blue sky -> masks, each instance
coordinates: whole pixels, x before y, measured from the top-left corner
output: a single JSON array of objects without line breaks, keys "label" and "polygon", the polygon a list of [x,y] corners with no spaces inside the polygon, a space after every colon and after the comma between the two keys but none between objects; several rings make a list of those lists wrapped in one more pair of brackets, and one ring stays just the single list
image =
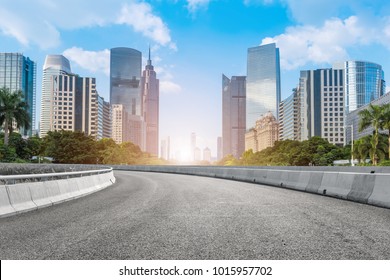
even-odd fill
[{"label": "blue sky", "polygon": [[282,74],[282,99],[286,98],[297,84],[300,70],[330,67],[333,62],[349,59],[365,60],[382,64],[386,78],[390,70],[390,2],[378,0],[239,0],[234,1],[220,0],[152,0],[148,1],[130,0],[64,0],[0,0],[0,52],[21,52],[38,63],[37,88],[37,110],[40,114],[41,78],[44,59],[47,54],[64,54],[71,62],[73,73],[97,78],[99,94],[109,100],[109,48],[122,46],[138,49],[146,56],[149,43],[152,48],[152,59],[160,81],[160,139],[171,137],[173,155],[180,150],[182,157],[188,157],[191,131],[198,135],[198,146],[202,149],[208,146],[215,157],[217,137],[221,135],[221,75],[246,75],[246,56],[247,48],[274,41],[280,49]]}]

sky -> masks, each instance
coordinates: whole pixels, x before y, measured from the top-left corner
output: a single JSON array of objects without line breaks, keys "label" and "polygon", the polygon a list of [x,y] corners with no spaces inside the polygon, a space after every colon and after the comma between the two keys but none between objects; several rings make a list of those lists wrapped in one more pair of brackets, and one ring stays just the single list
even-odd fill
[{"label": "sky", "polygon": [[172,155],[180,154],[181,160],[190,157],[190,136],[193,131],[197,136],[197,146],[202,149],[209,147],[214,157],[217,152],[217,137],[222,135],[222,74],[229,76],[246,75],[247,48],[274,42],[280,50],[282,99],[289,97],[292,88],[297,86],[300,70],[306,70],[329,67],[335,62],[349,60],[363,60],[382,64],[386,78],[390,73],[390,2],[383,0],[211,0],[152,0],[148,1],[132,0],[0,0],[0,52],[21,52],[37,63],[37,120],[39,120],[42,76],[42,67],[47,54],[64,54],[70,61],[73,72],[86,77],[96,77],[98,93],[109,101],[109,49],[116,47],[130,47],[142,52],[145,65],[149,44],[152,51],[152,61],[160,81],[160,141],[170,136]]}]

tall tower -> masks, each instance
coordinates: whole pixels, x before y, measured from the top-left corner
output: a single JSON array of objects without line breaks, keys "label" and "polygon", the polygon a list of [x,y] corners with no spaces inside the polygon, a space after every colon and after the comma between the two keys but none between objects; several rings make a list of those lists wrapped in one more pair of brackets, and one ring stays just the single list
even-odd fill
[{"label": "tall tower", "polygon": [[257,119],[269,112],[271,112],[278,120],[278,107],[281,100],[280,77],[280,67],[279,50],[274,43],[255,47],[248,49],[247,64],[247,80],[246,103],[246,129],[249,129],[255,126]]},{"label": "tall tower", "polygon": [[385,88],[384,73],[381,65],[375,63],[362,61],[346,61],[344,65],[345,71],[345,82],[346,104],[345,110],[347,114],[363,106],[368,104],[372,101],[377,99],[385,94]]},{"label": "tall tower", "polygon": [[139,146],[141,150],[145,150],[144,133],[143,108],[142,87],[141,81],[142,61],[142,55],[140,51],[129,48],[120,47],[118,48],[112,48],[110,54],[110,101],[112,105],[117,104],[123,105],[123,110],[128,114],[128,124],[125,124],[123,133],[128,133],[130,141]]},{"label": "tall tower", "polygon": [[222,143],[223,151],[223,157],[230,154],[237,158],[239,158],[245,150],[246,113],[246,76],[234,76],[230,79],[223,75],[222,76],[222,102],[223,106],[222,111],[222,123],[223,129],[222,133],[223,145]]},{"label": "tall tower", "polygon": [[[73,112],[74,100],[73,100],[76,89],[75,84],[75,77],[71,72],[70,64],[68,59],[61,55],[47,55],[45,61],[43,68],[42,87],[41,112],[40,125],[40,137],[45,137],[50,130],[59,129],[74,130],[74,124],[73,122],[74,118],[73,113],[71,114],[72,124],[63,126],[61,119],[61,124],[56,123],[60,111],[62,116],[65,111],[68,119],[69,116],[68,112]],[[72,104],[70,110],[68,106],[62,106],[62,99],[66,97]],[[60,99],[61,97],[61,108],[59,105]]]},{"label": "tall tower", "polygon": [[146,144],[145,151],[150,154],[157,157],[158,155],[159,131],[159,81],[156,77],[156,73],[152,64],[150,53],[150,47],[148,61],[142,76],[143,105],[143,116],[145,123],[145,132]]},{"label": "tall tower", "polygon": [[27,111],[30,118],[30,129],[21,128],[20,133],[24,136],[32,136],[32,132],[35,128],[35,120],[36,98],[36,63],[32,61],[27,57],[20,53],[0,53],[0,87],[6,87],[12,92],[19,90],[23,91],[23,99],[28,105]]}]

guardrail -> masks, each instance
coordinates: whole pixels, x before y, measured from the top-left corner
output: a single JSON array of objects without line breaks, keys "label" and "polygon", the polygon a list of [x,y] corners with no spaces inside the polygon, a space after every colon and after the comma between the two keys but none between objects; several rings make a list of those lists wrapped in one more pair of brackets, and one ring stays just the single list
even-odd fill
[{"label": "guardrail", "polygon": [[110,172],[114,169],[110,168],[107,168],[109,169],[93,170],[82,171],[64,172],[49,173],[41,174],[35,174],[13,175],[0,175],[0,185],[1,183],[10,184],[15,184],[16,181],[27,181],[31,179],[39,179],[39,178],[43,179],[43,178],[47,179],[51,178],[51,180],[62,179],[67,179],[75,177],[82,177],[83,175],[90,174],[101,174]]},{"label": "guardrail", "polygon": [[8,216],[54,205],[60,203],[78,198],[95,192],[105,188],[115,183],[115,179],[112,168],[104,168],[106,169],[81,171],[48,173],[41,174],[5,175],[0,176],[0,182],[4,182],[0,186],[0,217]]}]

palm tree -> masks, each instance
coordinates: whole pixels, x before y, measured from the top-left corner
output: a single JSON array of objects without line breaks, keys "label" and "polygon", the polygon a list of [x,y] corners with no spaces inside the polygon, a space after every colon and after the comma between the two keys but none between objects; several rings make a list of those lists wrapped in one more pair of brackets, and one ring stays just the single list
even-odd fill
[{"label": "palm tree", "polygon": [[22,91],[18,90],[11,93],[10,89],[3,87],[5,88],[0,88],[0,127],[4,125],[4,145],[8,145],[9,135],[12,131],[15,124],[18,129],[23,127],[27,130],[30,126],[30,119],[29,115],[27,111],[28,105],[23,99],[23,95]]},{"label": "palm tree", "polygon": [[388,130],[388,141],[389,151],[388,149],[389,155],[389,160],[390,158],[390,104],[385,104],[381,106],[382,108],[382,117],[380,123],[380,128],[386,130]]},{"label": "palm tree", "polygon": [[374,130],[373,132],[373,136],[371,140],[372,149],[371,158],[373,164],[377,166],[378,158],[378,153],[377,148],[379,140],[379,131],[381,124],[382,114],[383,116],[383,111],[382,107],[378,105],[374,105],[370,104],[368,108],[363,110],[359,112],[360,119],[359,126],[359,132],[360,132],[369,127],[372,126]]}]

